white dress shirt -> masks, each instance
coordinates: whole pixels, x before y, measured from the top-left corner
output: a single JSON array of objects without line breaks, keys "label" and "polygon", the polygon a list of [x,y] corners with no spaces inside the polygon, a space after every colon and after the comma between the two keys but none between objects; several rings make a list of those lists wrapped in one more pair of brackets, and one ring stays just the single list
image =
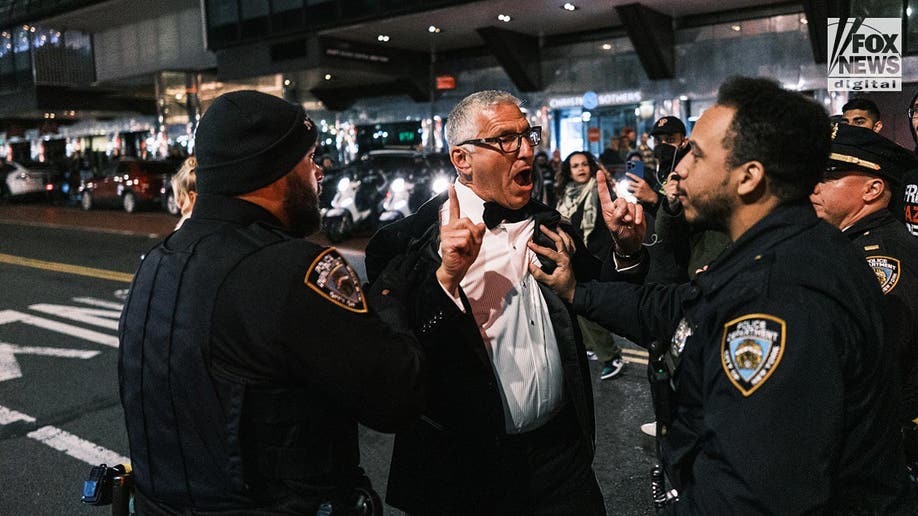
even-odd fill
[{"label": "white dress shirt", "polygon": [[[534,278],[528,270],[529,263],[538,263],[536,255],[526,245],[533,237],[534,221],[530,218],[516,223],[502,223],[490,230],[486,230],[478,256],[459,285],[468,299],[494,370],[502,388],[507,433],[519,433],[539,428],[560,410],[563,400],[563,374],[560,356],[547,305]],[[457,181],[455,187],[462,217],[467,217],[474,223],[482,223],[484,201],[469,188]],[[440,222],[445,225],[449,220],[449,202],[440,207]],[[454,298],[460,308],[462,302]]]}]

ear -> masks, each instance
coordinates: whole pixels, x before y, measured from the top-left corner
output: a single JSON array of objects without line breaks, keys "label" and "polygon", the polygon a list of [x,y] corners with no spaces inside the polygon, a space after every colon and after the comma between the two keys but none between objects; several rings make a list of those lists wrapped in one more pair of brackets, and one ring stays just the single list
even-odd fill
[{"label": "ear", "polygon": [[454,165],[461,180],[465,183],[470,183],[472,180],[472,174],[471,153],[458,146],[455,146],[450,148],[449,154],[451,163]]},{"label": "ear", "polygon": [[871,203],[882,197],[887,190],[886,184],[881,178],[873,177],[875,178],[870,178],[864,183],[864,187],[862,197],[865,203]]},{"label": "ear", "polygon": [[883,125],[882,121],[878,121],[874,124],[873,129],[873,131],[877,133],[879,133],[881,130],[883,126]]},{"label": "ear", "polygon": [[739,182],[737,186],[737,193],[741,196],[746,196],[765,186],[766,182],[766,176],[764,167],[760,161],[750,161],[738,166],[740,175]]}]

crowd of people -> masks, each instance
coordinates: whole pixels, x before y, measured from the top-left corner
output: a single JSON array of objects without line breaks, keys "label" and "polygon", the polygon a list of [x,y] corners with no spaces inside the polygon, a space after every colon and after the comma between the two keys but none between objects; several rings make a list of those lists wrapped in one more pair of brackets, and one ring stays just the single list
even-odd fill
[{"label": "crowd of people", "polygon": [[[529,124],[516,97],[504,91],[478,91],[461,100],[447,117],[446,134],[456,182],[412,215],[381,228],[366,245],[366,285],[339,253],[301,238],[320,228],[318,197],[323,171],[316,154],[317,129],[300,106],[248,90],[221,95],[205,113],[197,130],[192,182],[193,209],[180,228],[144,256],[121,318],[119,374],[140,514],[382,514],[382,502],[361,469],[357,423],[395,435],[384,501],[410,515],[598,515],[610,513],[592,468],[596,425],[587,347],[602,361],[601,378],[614,378],[623,367],[616,334],[648,349],[657,449],[665,478],[653,496],[658,510],[671,514],[918,514],[918,241],[905,223],[918,223],[915,154],[880,135],[880,113],[865,99],[854,99],[834,125],[820,104],[767,79],[737,77],[726,81],[690,133],[678,117],[662,117],[639,145],[627,127],[600,158],[581,150],[564,158],[539,151],[542,130]],[[642,162],[612,178],[610,163]],[[918,95],[907,111],[917,129]]]}]

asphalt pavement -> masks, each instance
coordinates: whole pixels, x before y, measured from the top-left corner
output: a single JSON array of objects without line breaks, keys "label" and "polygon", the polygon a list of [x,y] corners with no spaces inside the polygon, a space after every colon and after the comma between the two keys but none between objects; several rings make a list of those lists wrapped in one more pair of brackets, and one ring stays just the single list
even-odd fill
[{"label": "asphalt pavement", "polygon": [[[80,505],[82,482],[92,464],[125,460],[129,453],[117,388],[117,322],[126,289],[140,256],[175,227],[176,218],[160,212],[125,213],[117,210],[85,212],[76,207],[29,204],[0,204],[0,433],[0,515],[35,515],[108,514],[108,509]],[[628,363],[618,379],[599,381],[600,363],[592,362],[597,424],[597,448],[594,466],[610,515],[652,515],[649,486],[650,469],[653,463],[653,440],[641,433],[638,426],[653,419],[645,371],[646,352],[630,346],[624,354]],[[361,428],[362,463],[379,491],[384,492],[393,437]],[[337,246],[361,275],[367,234]],[[312,240],[328,244],[320,234]],[[387,507],[386,514],[401,514]]]}]

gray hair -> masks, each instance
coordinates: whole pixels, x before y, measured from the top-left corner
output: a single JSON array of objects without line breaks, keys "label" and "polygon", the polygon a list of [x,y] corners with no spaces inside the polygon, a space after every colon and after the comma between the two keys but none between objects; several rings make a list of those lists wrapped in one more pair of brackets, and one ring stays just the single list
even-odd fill
[{"label": "gray hair", "polygon": [[475,117],[478,113],[500,104],[512,104],[518,107],[522,104],[521,100],[508,92],[499,90],[485,90],[470,94],[459,102],[449,113],[445,128],[447,141],[450,146],[455,146],[460,142],[476,137]]}]

